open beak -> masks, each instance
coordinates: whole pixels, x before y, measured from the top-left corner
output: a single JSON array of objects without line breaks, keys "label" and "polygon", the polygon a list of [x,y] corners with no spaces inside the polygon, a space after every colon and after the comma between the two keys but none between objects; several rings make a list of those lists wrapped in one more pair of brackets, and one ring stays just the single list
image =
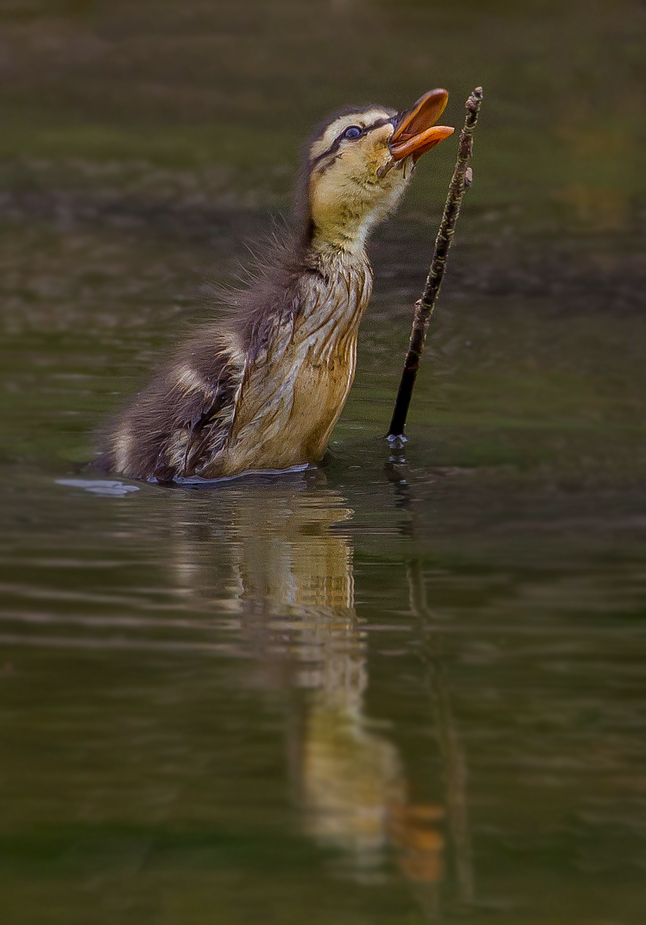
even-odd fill
[{"label": "open beak", "polygon": [[454,131],[453,127],[434,125],[446,107],[449,94],[445,89],[435,89],[424,94],[411,108],[400,116],[389,142],[390,150],[394,160],[399,161],[412,154],[414,163],[423,154],[451,135]]}]

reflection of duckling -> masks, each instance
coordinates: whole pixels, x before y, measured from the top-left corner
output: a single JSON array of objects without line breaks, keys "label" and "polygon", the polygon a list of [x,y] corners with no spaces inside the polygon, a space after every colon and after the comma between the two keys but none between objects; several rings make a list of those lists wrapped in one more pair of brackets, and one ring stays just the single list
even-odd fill
[{"label": "reflection of duckling", "polygon": [[308,149],[304,173],[300,227],[292,242],[273,257],[273,264],[242,296],[230,319],[204,328],[178,353],[173,364],[139,395],[121,417],[100,464],[107,469],[133,478],[224,477],[250,470],[282,469],[320,460],[347,397],[354,375],[358,325],[371,293],[372,273],[363,245],[370,230],[398,204],[419,156],[452,133],[452,128],[433,125],[447,104],[448,92],[436,89],[424,95],[411,110],[401,114],[380,106],[346,110],[332,118],[314,137]]},{"label": "reflection of duckling", "polygon": [[[408,782],[405,764],[388,728],[371,720],[365,705],[370,670],[367,628],[355,609],[352,535],[344,526],[354,517],[346,499],[336,491],[317,487],[302,477],[248,483],[243,491],[231,484],[220,487],[217,519],[211,505],[187,504],[187,493],[174,493],[170,510],[178,511],[172,532],[179,587],[190,596],[196,612],[215,614],[223,646],[237,658],[250,659],[244,673],[247,684],[285,692],[288,765],[301,827],[314,842],[333,852],[337,869],[362,880],[383,876],[390,856],[405,879],[422,890],[424,906],[438,904],[447,856],[458,875],[465,865],[457,837],[453,856],[451,838],[460,833],[450,810],[459,802],[465,772],[455,764],[456,738],[445,734],[445,770],[450,779],[446,817],[441,801],[422,802]],[[417,571],[411,583],[411,610],[419,616],[426,611],[423,575]],[[309,690],[306,697],[291,695],[292,687]],[[444,729],[446,721],[435,711],[435,722]],[[433,703],[443,694],[438,681]],[[443,703],[444,717],[448,716],[448,703]]]}]

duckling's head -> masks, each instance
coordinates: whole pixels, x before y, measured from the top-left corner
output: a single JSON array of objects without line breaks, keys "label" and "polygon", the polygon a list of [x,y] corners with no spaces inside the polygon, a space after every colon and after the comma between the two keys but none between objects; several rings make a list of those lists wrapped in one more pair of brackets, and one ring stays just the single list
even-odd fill
[{"label": "duckling's head", "polygon": [[386,107],[376,106],[343,110],[323,125],[313,138],[307,151],[305,184],[308,218],[308,238],[314,246],[340,248],[347,251],[362,248],[369,230],[396,207],[410,179],[415,163],[422,154],[453,133],[453,128],[434,125],[449,100],[447,91],[439,89],[425,93],[410,110],[400,113]]}]

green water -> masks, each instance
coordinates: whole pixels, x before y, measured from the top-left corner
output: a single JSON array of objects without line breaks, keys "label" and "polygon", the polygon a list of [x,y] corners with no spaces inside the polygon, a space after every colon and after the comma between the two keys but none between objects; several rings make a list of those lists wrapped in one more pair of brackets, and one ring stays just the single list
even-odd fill
[{"label": "green water", "polygon": [[[458,2],[444,9],[423,2],[280,0],[272,4],[155,0],[112,2],[1,2],[0,268],[1,356],[0,878],[3,918],[15,925],[239,925],[259,921],[288,925],[402,925],[454,921],[500,925],[642,925],[646,916],[646,587],[644,225],[644,7],[639,2]],[[357,99],[404,105],[435,84],[452,91],[447,123],[462,123],[462,101],[476,83],[486,88],[473,174],[413,403],[405,449],[391,456],[383,437],[454,154],[451,141],[425,157],[403,208],[372,242],[376,294],[362,330],[357,378],[323,468],[289,476],[236,480],[210,490],[169,489],[96,477],[87,467],[102,428],[190,323],[209,316],[209,281],[231,281],[248,258],[247,247],[285,213],[299,145],[311,125],[329,110]]]}]

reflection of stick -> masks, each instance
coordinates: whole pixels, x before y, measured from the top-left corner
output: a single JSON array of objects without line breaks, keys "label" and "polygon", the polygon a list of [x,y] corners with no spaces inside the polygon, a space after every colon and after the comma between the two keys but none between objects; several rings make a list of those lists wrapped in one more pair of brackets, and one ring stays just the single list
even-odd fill
[{"label": "reflection of stick", "polygon": [[404,427],[429,323],[441,286],[449,250],[465,189],[471,182],[471,172],[468,166],[472,151],[473,133],[483,96],[482,88],[478,87],[472,92],[465,105],[467,113],[460,137],[457,159],[436,241],[430,268],[422,298],[416,303],[413,325],[407,354],[387,439],[404,439]]},{"label": "reflection of stick", "polygon": [[431,696],[435,710],[439,744],[447,781],[447,815],[454,856],[454,865],[459,903],[467,906],[473,902],[474,888],[466,787],[467,771],[465,754],[458,736],[443,675],[440,667],[430,662],[429,668]]},{"label": "reflection of stick", "polygon": [[[470,833],[467,800],[467,771],[466,758],[453,715],[449,696],[445,681],[441,656],[441,638],[438,633],[427,632],[425,651],[431,700],[446,783],[446,799],[447,819],[451,843],[459,904],[467,906],[473,902],[474,890]],[[432,631],[431,614],[427,603],[425,583],[418,560],[413,560],[408,568],[411,610],[422,620],[427,631]]]}]

